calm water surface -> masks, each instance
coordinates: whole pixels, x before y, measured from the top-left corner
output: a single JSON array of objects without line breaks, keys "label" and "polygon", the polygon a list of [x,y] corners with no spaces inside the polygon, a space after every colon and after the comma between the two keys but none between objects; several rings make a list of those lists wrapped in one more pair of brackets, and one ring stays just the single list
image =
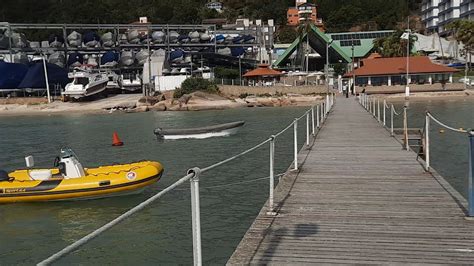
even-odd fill
[{"label": "calm water surface", "polygon": [[[0,117],[0,168],[10,171],[24,166],[24,155],[34,155],[37,167],[50,167],[60,148],[68,145],[75,150],[83,164],[88,167],[146,159],[161,161],[165,167],[165,174],[160,182],[149,187],[141,195],[86,201],[0,205],[0,264],[29,264],[36,263],[85,235],[171,184],[184,175],[187,169],[195,166],[204,167],[244,150],[260,142],[289,124],[293,118],[302,114],[306,108],[254,108],[234,110],[201,112],[155,112],[132,114],[84,115],[28,117]],[[87,264],[192,264],[192,244],[189,184],[184,184],[144,210],[104,234],[60,261],[60,264],[82,263]],[[268,180],[241,184],[229,185],[234,183],[268,176],[268,146],[247,157],[205,174],[201,179],[201,212],[203,259],[205,264],[224,264],[228,259],[264,203],[268,194]],[[432,129],[432,165],[465,195],[467,180],[467,137],[449,132],[440,135],[437,128]],[[409,127],[423,126],[423,111],[427,108],[440,119],[458,127],[474,126],[474,109],[472,101],[451,101],[410,102]],[[197,140],[185,140],[158,142],[152,133],[155,127],[189,127],[221,123],[245,119],[246,124],[235,136]],[[292,134],[290,130],[276,141],[276,173],[284,172],[292,160]],[[126,145],[117,149],[110,146],[112,131],[117,131]],[[300,143],[304,138],[304,124],[300,123]],[[401,126],[401,119],[395,119],[396,126]]]},{"label": "calm water surface", "polygon": [[[431,166],[447,179],[448,182],[465,197],[467,196],[468,174],[468,139],[467,134],[456,133],[446,129],[441,133],[440,131],[441,127],[433,121],[430,122],[430,136]],[[428,110],[439,120],[444,123],[455,128],[474,128],[474,102],[471,97],[464,99],[439,100],[423,101],[415,101],[409,102],[407,111],[408,127],[423,127],[425,122],[425,111]],[[398,116],[394,122],[395,127],[402,127],[403,123],[402,116]],[[394,103],[398,111],[402,110],[404,104],[402,101]]]},{"label": "calm water surface", "polygon": [[[294,117],[300,116],[307,108],[255,108],[235,110],[202,112],[156,112],[129,114],[85,115],[20,117],[0,117],[0,168],[9,171],[24,167],[24,156],[34,155],[37,167],[51,167],[60,148],[66,146],[73,148],[84,166],[88,167],[146,159],[159,161],[165,166],[165,174],[159,182],[149,187],[141,195],[86,201],[0,205],[0,264],[30,264],[38,262],[97,228],[171,184],[184,175],[189,168],[196,166],[205,167],[251,147],[288,125]],[[186,183],[143,211],[94,240],[79,250],[61,260],[62,264],[78,263],[95,264],[148,264],[155,263],[192,264],[191,214],[189,185]],[[264,203],[268,194],[268,180],[226,186],[229,184],[268,176],[268,147],[266,146],[247,157],[207,173],[201,177],[201,210],[203,257],[205,264],[224,264]],[[180,128],[215,124],[243,119],[247,124],[234,136],[198,140],[182,140],[158,142],[153,135],[153,129],[158,126]],[[278,138],[276,146],[276,173],[284,172],[292,161],[292,130]],[[111,146],[112,131],[117,131],[126,145],[118,148]],[[300,125],[300,139],[303,143],[304,125]]]}]

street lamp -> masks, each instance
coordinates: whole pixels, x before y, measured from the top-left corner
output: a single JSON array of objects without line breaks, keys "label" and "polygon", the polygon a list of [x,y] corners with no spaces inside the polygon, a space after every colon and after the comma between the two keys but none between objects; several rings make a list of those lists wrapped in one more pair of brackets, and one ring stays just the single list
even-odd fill
[{"label": "street lamp", "polygon": [[330,91],[329,84],[329,47],[332,45],[333,41],[331,38],[327,43],[326,41],[326,78],[327,90],[327,94],[329,94],[329,89]]}]

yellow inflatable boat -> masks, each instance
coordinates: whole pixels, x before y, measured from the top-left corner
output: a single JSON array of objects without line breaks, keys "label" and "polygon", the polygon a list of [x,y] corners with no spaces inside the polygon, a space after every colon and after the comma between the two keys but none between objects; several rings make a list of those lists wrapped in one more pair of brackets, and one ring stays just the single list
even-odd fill
[{"label": "yellow inflatable boat", "polygon": [[[23,170],[18,170],[7,174],[6,172],[0,170],[0,203],[44,201],[69,200],[99,198],[127,194],[138,193],[145,187],[159,180],[163,172],[163,168],[160,163],[151,161],[145,161],[122,165],[104,166],[96,168],[83,168],[79,162],[76,155],[69,149],[63,149],[61,152],[61,158],[57,157],[55,161],[55,168],[51,169]],[[28,167],[33,165],[32,158],[26,157]]]}]

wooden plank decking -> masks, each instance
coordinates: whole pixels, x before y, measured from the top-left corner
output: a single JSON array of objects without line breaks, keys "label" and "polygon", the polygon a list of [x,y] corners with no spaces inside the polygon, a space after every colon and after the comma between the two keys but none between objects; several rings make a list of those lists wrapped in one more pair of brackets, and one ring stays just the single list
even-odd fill
[{"label": "wooden plank decking", "polygon": [[414,153],[402,150],[400,144],[353,99],[339,98],[326,123],[318,135],[311,150],[303,149],[299,156],[304,162],[299,173],[291,173],[284,177],[276,189],[276,200],[279,204],[278,215],[274,217],[266,215],[266,207],[264,207],[228,262],[228,264],[271,264],[352,263],[376,264],[383,263],[425,263],[432,264],[455,263],[474,264],[474,221],[467,221],[462,206],[466,202],[441,177],[424,172]]}]

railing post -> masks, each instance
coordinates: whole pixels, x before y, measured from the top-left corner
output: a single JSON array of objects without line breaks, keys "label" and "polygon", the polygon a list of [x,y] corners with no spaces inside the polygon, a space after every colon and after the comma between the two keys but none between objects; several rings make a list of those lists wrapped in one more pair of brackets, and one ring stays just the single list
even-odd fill
[{"label": "railing post", "polygon": [[383,124],[385,128],[386,125],[386,99],[384,99],[383,104]]},{"label": "railing post", "polygon": [[273,134],[270,138],[270,162],[269,169],[270,175],[269,194],[269,204],[268,209],[269,207],[267,214],[270,215],[275,215],[274,208],[274,159],[275,141],[275,137]]},{"label": "railing post", "polygon": [[474,217],[474,130],[470,130],[468,134],[469,136],[469,178],[468,199],[469,203],[468,210],[468,216],[470,217]]},{"label": "railing post", "polygon": [[298,146],[297,135],[298,119],[295,118],[293,126],[294,130],[294,170],[298,170]]},{"label": "railing post", "polygon": [[330,104],[330,100],[329,95],[326,95],[326,107],[325,114],[328,114],[330,107],[331,109]]},{"label": "railing post", "polygon": [[379,123],[381,122],[380,115],[381,117],[380,108],[380,99],[377,99],[377,119]]},{"label": "railing post", "polygon": [[376,100],[374,96],[373,105],[373,115],[375,119],[376,116]]},{"label": "railing post", "polygon": [[403,112],[404,118],[403,124],[404,128],[404,140],[405,148],[408,152],[410,150],[409,147],[408,133],[407,116],[407,106],[404,106],[404,114]]},{"label": "railing post", "polygon": [[317,126],[318,130],[320,127],[320,105],[317,105],[316,108],[317,116],[316,114],[317,120]]},{"label": "railing post", "polygon": [[199,189],[199,179],[201,171],[198,167],[188,170],[188,174],[192,173],[195,175],[190,179],[191,191],[191,196],[192,218],[192,222],[193,244],[193,260],[195,266],[202,266],[202,260],[201,237],[200,212]]},{"label": "railing post", "polygon": [[394,119],[394,107],[392,103],[391,105],[391,127],[390,131],[392,138],[394,135],[394,129],[393,125]]},{"label": "railing post", "polygon": [[425,159],[425,169],[428,173],[430,170],[430,153],[429,138],[430,122],[430,118],[427,111],[425,118],[425,145],[424,149]]},{"label": "railing post", "polygon": [[306,146],[309,147],[310,141],[310,121],[309,112],[307,112],[306,117]]},{"label": "railing post", "polygon": [[314,105],[311,109],[311,113],[312,121],[311,126],[312,124],[312,134],[314,138],[315,134],[315,118]]},{"label": "railing post", "polygon": [[325,115],[325,111],[324,111],[325,109],[325,105],[324,107],[325,103],[323,101],[321,104],[321,123],[325,122],[324,121]]}]

